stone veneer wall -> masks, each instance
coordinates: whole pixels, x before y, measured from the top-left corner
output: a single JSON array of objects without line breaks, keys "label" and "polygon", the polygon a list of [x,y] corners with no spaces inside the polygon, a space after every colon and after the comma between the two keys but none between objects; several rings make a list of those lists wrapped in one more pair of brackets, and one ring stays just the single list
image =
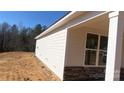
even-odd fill
[{"label": "stone veneer wall", "polygon": [[[104,81],[105,77],[105,67],[65,67],[64,72],[64,81]],[[124,81],[124,68],[121,68],[120,76],[120,80],[123,81]]]},{"label": "stone veneer wall", "polygon": [[64,72],[64,80],[67,81],[103,81],[105,77],[105,67],[65,67]]}]

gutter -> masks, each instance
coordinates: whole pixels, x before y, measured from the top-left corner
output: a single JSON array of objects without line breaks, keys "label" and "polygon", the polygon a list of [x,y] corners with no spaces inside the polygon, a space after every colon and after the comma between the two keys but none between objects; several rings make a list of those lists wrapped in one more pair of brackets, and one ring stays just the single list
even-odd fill
[{"label": "gutter", "polygon": [[37,39],[46,34],[50,32],[54,29],[57,28],[58,24],[59,25],[72,15],[77,12],[75,11],[71,12],[68,13],[70,14],[68,14],[64,17],[60,18],[60,20],[59,20],[49,27],[49,28],[39,35],[34,38]]}]

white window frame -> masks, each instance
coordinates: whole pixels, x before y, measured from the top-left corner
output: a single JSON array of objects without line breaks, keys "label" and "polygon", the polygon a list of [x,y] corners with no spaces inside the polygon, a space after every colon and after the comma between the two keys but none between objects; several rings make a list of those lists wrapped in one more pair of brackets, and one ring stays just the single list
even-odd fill
[{"label": "white window frame", "polygon": [[[100,37],[102,36],[109,37],[107,35],[98,33],[90,32],[88,32],[84,35],[86,35],[85,38],[85,43],[84,56],[84,63],[83,63],[85,67],[105,67],[105,65],[99,65],[99,53],[100,51],[107,52],[107,50],[101,50],[100,47]],[[86,48],[87,39],[87,35],[90,34],[97,35],[98,37],[98,45],[96,49],[90,49]],[[91,50],[96,51],[96,60],[95,65],[86,65],[85,62],[85,55],[87,50]]]}]

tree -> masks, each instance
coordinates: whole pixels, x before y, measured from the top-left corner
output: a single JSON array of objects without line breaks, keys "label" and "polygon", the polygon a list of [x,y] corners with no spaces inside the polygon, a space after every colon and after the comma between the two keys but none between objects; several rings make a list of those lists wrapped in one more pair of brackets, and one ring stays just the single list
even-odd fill
[{"label": "tree", "polygon": [[9,35],[8,37],[9,34],[8,33],[10,25],[8,23],[4,22],[1,26],[1,51],[6,51],[7,49],[7,45],[9,38],[8,39]]},{"label": "tree", "polygon": [[12,26],[5,22],[1,24],[0,25],[0,52],[13,51],[27,51],[34,52],[35,50],[35,40],[34,38],[41,33],[47,28],[46,26],[42,26],[39,24],[38,24],[33,28],[28,28],[20,26],[18,27],[16,24],[12,25]]},{"label": "tree", "polygon": [[9,51],[14,51],[15,49],[15,51],[19,50],[20,45],[19,42],[19,31],[17,25],[14,24],[11,28],[9,32],[10,34],[10,38],[8,43],[9,49]]},{"label": "tree", "polygon": [[35,37],[44,31],[43,26],[42,28],[41,24],[37,24],[34,29],[34,34],[33,32],[34,37]]}]

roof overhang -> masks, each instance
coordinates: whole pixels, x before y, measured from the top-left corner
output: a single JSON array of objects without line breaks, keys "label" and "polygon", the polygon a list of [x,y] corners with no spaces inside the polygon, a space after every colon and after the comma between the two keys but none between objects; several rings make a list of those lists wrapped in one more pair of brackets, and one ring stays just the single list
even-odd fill
[{"label": "roof overhang", "polygon": [[[81,14],[79,11],[73,11],[71,12],[63,18],[54,24],[42,33],[39,35],[34,38],[37,39],[48,33],[57,28],[65,24],[72,19]],[[86,11],[85,10],[85,12],[86,12]]]},{"label": "roof overhang", "polygon": [[[39,35],[34,38],[37,39],[38,39],[43,36],[57,28],[68,23],[70,21],[76,18],[81,15],[86,13],[87,12],[89,11],[81,11],[83,12],[77,11],[73,11],[71,12],[63,18],[62,19],[58,21],[50,27],[45,31]],[[107,13],[109,12],[105,12],[103,13],[99,14],[102,15]],[[90,20],[94,18],[98,16],[94,16],[93,18],[87,19]]]}]

